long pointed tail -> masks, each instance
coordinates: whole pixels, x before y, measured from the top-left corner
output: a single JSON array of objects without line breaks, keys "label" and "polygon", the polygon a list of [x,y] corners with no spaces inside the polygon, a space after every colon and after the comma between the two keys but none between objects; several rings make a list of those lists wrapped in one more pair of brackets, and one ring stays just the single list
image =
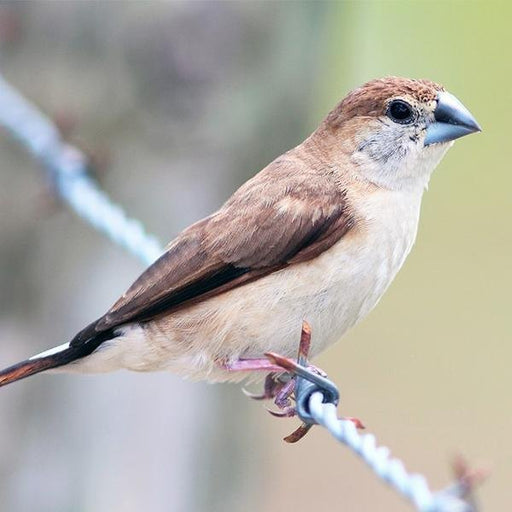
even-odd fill
[{"label": "long pointed tail", "polygon": [[106,332],[101,335],[91,339],[87,342],[78,346],[73,346],[69,342],[41,353],[0,371],[0,387],[1,387],[41,372],[66,365],[90,354],[104,341],[110,337]]},{"label": "long pointed tail", "polygon": [[0,387],[22,379],[43,371],[56,367],[52,357],[48,356],[49,357],[34,360],[30,359],[20,362],[1,371],[0,372]]}]

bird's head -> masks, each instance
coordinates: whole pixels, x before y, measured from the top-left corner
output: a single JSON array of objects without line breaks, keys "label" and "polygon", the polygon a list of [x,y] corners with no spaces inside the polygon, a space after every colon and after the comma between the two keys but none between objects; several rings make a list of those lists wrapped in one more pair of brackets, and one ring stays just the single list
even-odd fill
[{"label": "bird's head", "polygon": [[330,134],[329,138],[345,156],[350,158],[350,168],[365,179],[383,187],[394,189],[409,187],[426,187],[431,173],[455,139],[480,130],[478,123],[457,98],[448,92],[440,85],[430,81],[391,77],[371,81],[349,93],[342,101],[326,118],[321,128],[323,133],[327,130]]}]

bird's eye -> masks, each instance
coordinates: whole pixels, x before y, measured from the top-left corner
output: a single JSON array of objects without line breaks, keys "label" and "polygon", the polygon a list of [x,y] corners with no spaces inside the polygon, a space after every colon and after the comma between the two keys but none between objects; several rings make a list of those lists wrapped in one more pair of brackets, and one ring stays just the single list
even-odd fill
[{"label": "bird's eye", "polygon": [[397,123],[403,124],[407,124],[411,123],[414,119],[414,113],[412,107],[406,102],[402,100],[393,100],[388,107],[387,114],[389,118],[393,121]]}]

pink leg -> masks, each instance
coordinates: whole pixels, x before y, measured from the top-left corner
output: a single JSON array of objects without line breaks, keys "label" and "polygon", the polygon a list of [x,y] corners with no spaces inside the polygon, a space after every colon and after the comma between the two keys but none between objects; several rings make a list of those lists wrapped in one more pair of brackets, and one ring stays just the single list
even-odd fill
[{"label": "pink leg", "polygon": [[228,371],[250,371],[273,372],[277,372],[282,373],[287,371],[283,367],[276,364],[271,363],[267,358],[256,358],[254,359],[240,359],[236,361],[229,363],[224,362],[219,365],[223,368]]},{"label": "pink leg", "polygon": [[[296,415],[296,409],[292,404],[294,397],[295,385],[299,367],[304,367],[326,378],[325,372],[308,364],[307,360],[311,341],[311,328],[305,320],[302,326],[302,330],[297,361],[270,352],[266,353],[267,358],[240,359],[231,363],[219,361],[219,366],[228,371],[260,371],[270,373],[266,377],[263,395],[255,395],[244,391],[249,397],[260,400],[265,399],[273,399],[280,411],[268,411],[275,416],[282,417],[291,417]],[[283,439],[289,443],[295,443],[304,437],[313,425],[304,423],[291,434]],[[352,421],[357,428],[365,428],[359,419],[346,417],[345,419]],[[285,377],[288,373],[289,381]]]}]

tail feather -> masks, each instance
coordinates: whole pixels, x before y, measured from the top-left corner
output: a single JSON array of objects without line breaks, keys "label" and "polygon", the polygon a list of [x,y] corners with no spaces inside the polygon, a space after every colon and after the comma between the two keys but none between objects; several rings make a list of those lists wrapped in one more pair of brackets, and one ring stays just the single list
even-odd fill
[{"label": "tail feather", "polygon": [[86,356],[90,354],[107,339],[112,338],[112,332],[108,333],[102,333],[96,337],[92,338],[85,343],[79,346],[73,346],[67,343],[41,353],[2,370],[0,372],[0,387],[12,383],[41,372],[66,365]]},{"label": "tail feather", "polygon": [[61,365],[61,364],[55,362],[55,358],[52,356],[48,356],[40,359],[30,359],[20,362],[1,371],[0,372],[0,387],[1,387],[14,382],[30,376]]}]

